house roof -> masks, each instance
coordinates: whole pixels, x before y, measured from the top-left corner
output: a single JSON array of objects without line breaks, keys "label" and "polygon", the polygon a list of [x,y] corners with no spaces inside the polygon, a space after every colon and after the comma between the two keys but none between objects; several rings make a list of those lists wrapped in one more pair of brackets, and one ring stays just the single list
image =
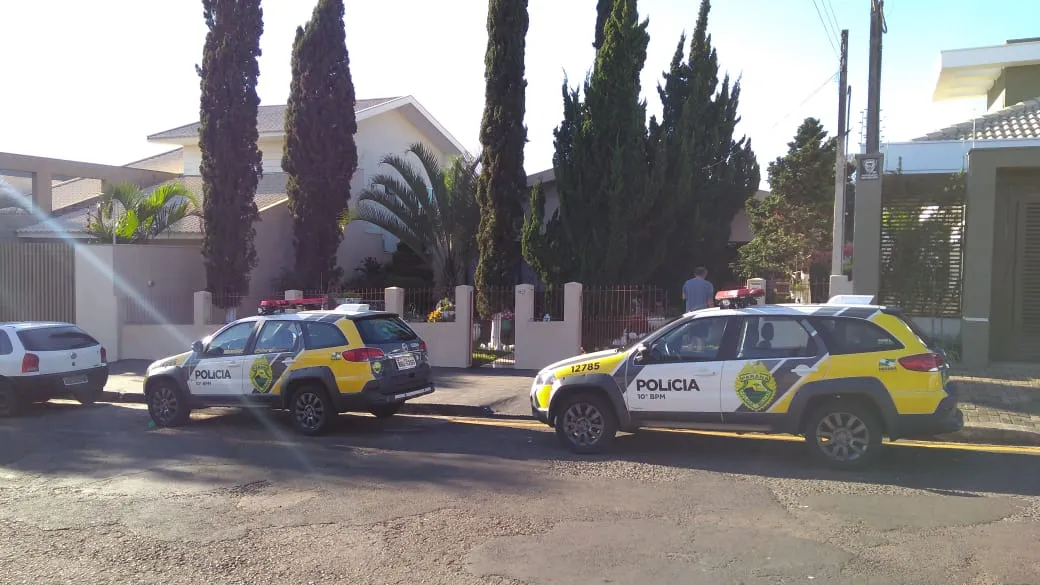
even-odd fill
[{"label": "house roof", "polygon": [[[269,134],[275,134],[284,132],[286,105],[263,105],[258,108],[257,126],[260,135]],[[196,121],[179,127],[167,130],[148,136],[148,140],[153,141],[174,140],[198,137],[200,122]],[[379,106],[403,98],[399,97],[387,97],[389,98],[361,99],[355,101],[355,113],[359,113],[365,110]]]},{"label": "house roof", "polygon": [[1040,98],[1034,98],[977,118],[939,130],[913,140],[917,142],[926,141],[992,140],[1040,138]]},{"label": "house roof", "polygon": [[[101,197],[95,196],[64,209],[51,220],[32,225],[16,231],[20,237],[38,238],[45,237],[57,237],[62,234],[75,238],[86,237],[85,230],[89,217]],[[287,201],[286,189],[287,177],[286,173],[267,173],[259,181],[255,198],[258,209],[262,211]],[[203,223],[201,218],[189,217],[174,225],[166,237],[196,237],[202,233]],[[184,185],[195,194],[202,204],[203,193],[202,178],[198,176],[187,176],[168,181],[162,184],[179,183]],[[157,186],[149,189],[154,190]]]},{"label": "house roof", "polygon": [[1007,68],[1040,64],[1040,39],[1026,39],[1010,40],[1002,45],[941,51],[940,59],[940,70],[933,94],[934,101],[972,97],[985,97],[1003,71]]}]

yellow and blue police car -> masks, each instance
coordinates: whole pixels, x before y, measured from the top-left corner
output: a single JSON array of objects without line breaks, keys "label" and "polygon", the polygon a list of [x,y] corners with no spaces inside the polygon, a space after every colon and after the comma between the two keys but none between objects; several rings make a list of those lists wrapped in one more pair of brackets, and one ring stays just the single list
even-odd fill
[{"label": "yellow and blue police car", "polygon": [[737,303],[691,312],[622,348],[581,355],[549,365],[537,374],[529,394],[534,418],[553,427],[564,445],[579,453],[601,452],[609,446],[618,431],[632,432],[642,427],[675,428],[803,435],[813,456],[834,467],[851,468],[864,465],[877,456],[884,436],[894,439],[936,435],[959,430],[964,424],[944,354],[900,310],[871,304],[872,297],[836,297],[824,305],[761,305]]},{"label": "yellow and blue police car", "polygon": [[143,387],[150,417],[159,426],[175,426],[187,423],[192,409],[214,406],[265,406],[288,411],[295,430],[308,436],[326,432],[338,413],[363,410],[381,418],[394,415],[407,400],[435,392],[425,342],[397,314],[370,310],[367,304],[349,304],[332,310],[262,315],[236,320],[202,341],[196,341],[189,352],[156,361],[148,367]]}]

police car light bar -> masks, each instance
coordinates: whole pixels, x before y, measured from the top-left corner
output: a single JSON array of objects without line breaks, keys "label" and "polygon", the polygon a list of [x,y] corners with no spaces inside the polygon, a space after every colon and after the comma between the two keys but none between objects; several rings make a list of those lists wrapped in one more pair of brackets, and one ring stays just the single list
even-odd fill
[{"label": "police car light bar", "polygon": [[874,295],[836,295],[831,297],[826,304],[831,305],[871,305],[874,299]]},{"label": "police car light bar", "polygon": [[368,304],[357,304],[352,303],[348,304],[341,304],[335,308],[335,312],[340,313],[360,313],[369,311],[370,305]]},{"label": "police car light bar", "polygon": [[761,297],[765,295],[764,289],[741,288],[736,289],[724,290],[716,293],[715,298],[715,302],[716,306],[726,309],[731,308],[742,308],[757,304],[756,297]]}]

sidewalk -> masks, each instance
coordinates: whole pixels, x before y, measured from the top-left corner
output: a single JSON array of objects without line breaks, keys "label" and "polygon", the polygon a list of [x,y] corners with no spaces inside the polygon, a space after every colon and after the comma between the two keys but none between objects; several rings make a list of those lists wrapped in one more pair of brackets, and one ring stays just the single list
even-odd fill
[{"label": "sidewalk", "polygon": [[[1040,445],[1040,364],[991,366],[984,371],[954,370],[952,380],[957,383],[960,407],[965,417],[965,427],[962,431],[937,437],[942,440],[957,442],[1029,445]],[[454,416],[516,418],[530,418],[528,396],[533,372],[491,368],[468,369],[437,368],[434,373],[437,392],[408,402],[402,412]],[[111,365],[111,377],[106,389],[106,399],[112,401],[141,401],[145,362],[119,362]]]}]

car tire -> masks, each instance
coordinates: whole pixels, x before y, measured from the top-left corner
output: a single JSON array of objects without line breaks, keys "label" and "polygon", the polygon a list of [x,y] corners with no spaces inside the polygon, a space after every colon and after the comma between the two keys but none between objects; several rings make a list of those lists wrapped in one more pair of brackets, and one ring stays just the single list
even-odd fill
[{"label": "car tire", "polygon": [[0,380],[0,418],[16,416],[21,413],[25,405],[25,401],[23,397],[19,395],[13,386],[5,380]]},{"label": "car tire", "polygon": [[383,405],[375,406],[369,409],[369,412],[378,419],[386,419],[391,417],[398,413],[404,403],[394,403]]},{"label": "car tire", "polygon": [[104,392],[103,388],[95,388],[88,390],[80,390],[73,393],[73,395],[78,402],[82,405],[90,405],[94,404],[102,398]]},{"label": "car tire", "polygon": [[289,412],[293,427],[298,433],[308,436],[318,436],[327,432],[337,416],[337,412],[327,392],[318,386],[308,385],[301,387],[292,393],[289,403]]},{"label": "car tire", "polygon": [[171,382],[162,381],[153,385],[148,389],[146,397],[149,414],[153,422],[159,427],[172,427],[181,426],[189,422],[191,410],[189,394]]},{"label": "car tire", "polygon": [[581,454],[591,454],[605,452],[614,440],[618,428],[616,416],[610,403],[601,397],[591,393],[581,392],[562,397],[563,403],[559,405],[554,426],[558,439],[571,451]]},{"label": "car tire", "polygon": [[848,470],[863,468],[873,462],[880,454],[882,443],[883,427],[874,409],[859,402],[836,400],[826,403],[814,409],[806,421],[804,436],[811,455],[816,460],[832,468]]}]

